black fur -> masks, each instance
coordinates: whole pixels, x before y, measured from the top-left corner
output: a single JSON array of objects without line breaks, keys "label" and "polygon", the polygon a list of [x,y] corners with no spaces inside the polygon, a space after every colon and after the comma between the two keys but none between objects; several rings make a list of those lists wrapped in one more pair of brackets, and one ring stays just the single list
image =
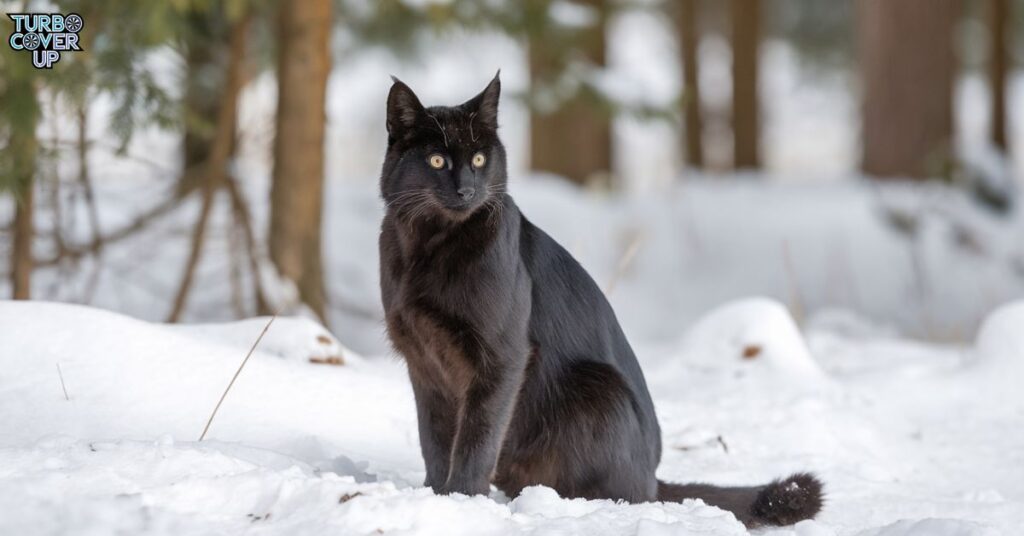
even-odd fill
[{"label": "black fur", "polygon": [[659,481],[658,500],[681,501],[688,498],[700,498],[706,503],[733,512],[735,516],[749,528],[768,525],[788,525],[813,517],[820,511],[823,501],[822,484],[813,476],[806,473],[798,473],[782,480],[776,480],[766,485],[746,487],[721,487],[705,484],[673,484]]},{"label": "black fur", "polygon": [[[491,482],[512,497],[528,485],[545,484],[567,497],[619,499],[634,502],[696,498],[730,510],[747,525],[790,523],[813,516],[821,506],[820,484],[807,474],[754,488],[719,488],[703,484],[681,485],[659,483],[654,476],[661,455],[660,428],[642,372],[608,302],[588,274],[560,245],[526,219],[506,191],[506,153],[496,131],[500,83],[497,75],[483,92],[460,106],[424,108],[410,88],[396,79],[387,100],[388,147],[381,178],[381,191],[387,207],[380,238],[382,296],[390,341],[407,362],[417,406],[421,447],[427,474],[425,484],[439,493],[487,494]],[[444,159],[440,170],[430,166],[432,154]],[[478,153],[486,159],[482,167],[472,165]]]}]

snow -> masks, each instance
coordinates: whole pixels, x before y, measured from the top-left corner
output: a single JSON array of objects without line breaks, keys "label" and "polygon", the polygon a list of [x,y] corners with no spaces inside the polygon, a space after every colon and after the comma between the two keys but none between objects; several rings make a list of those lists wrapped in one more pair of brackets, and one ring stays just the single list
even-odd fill
[{"label": "snow", "polygon": [[1024,302],[1013,302],[997,309],[984,320],[978,334],[976,344],[983,363],[995,367],[999,371],[1015,371],[1019,374],[1024,374],[1024,326]]},{"label": "snow", "polygon": [[914,521],[906,520],[898,522],[875,531],[868,531],[861,534],[864,536],[990,536],[998,533],[975,523],[945,519],[924,519],[926,520]]},{"label": "snow", "polygon": [[773,371],[787,377],[813,381],[822,377],[821,371],[811,355],[795,322],[783,304],[766,298],[749,298],[724,304],[711,311],[690,329],[684,338],[680,352],[687,363],[701,364],[707,367],[726,368],[730,365],[737,366],[749,361],[758,365],[763,364]]},{"label": "snow", "polygon": [[740,525],[724,513],[699,504],[626,506],[606,501],[568,501],[559,499],[550,489],[530,488],[512,502],[500,503],[485,497],[438,497],[427,489],[399,489],[392,483],[357,483],[353,477],[315,471],[292,460],[281,460],[266,452],[221,444],[179,445],[168,440],[152,442],[82,442],[51,440],[14,456],[12,461],[29,468],[14,478],[6,478],[0,497],[15,516],[0,519],[0,529],[6,534],[106,534],[118,532],[136,534],[236,533],[247,530],[257,534],[322,534],[329,531],[339,534],[557,534],[561,531],[592,534],[620,534],[649,525],[653,531],[675,521],[672,534],[744,534]]},{"label": "snow", "polygon": [[[99,309],[57,303],[4,301],[0,311],[0,534],[225,534],[246,531],[258,534],[562,534],[723,535],[747,533],[731,514],[700,503],[633,505],[559,498],[553,490],[534,486],[512,501],[496,490],[489,497],[439,496],[420,486],[423,478],[412,399],[402,362],[382,356],[360,357],[338,343],[317,324],[301,318],[277,318],[226,399],[205,442],[196,440],[219,395],[269,318],[222,324],[172,326],[145,322]],[[1021,356],[1020,322],[1024,301],[1006,305],[991,315],[971,347],[944,347],[906,340],[847,321],[822,322],[803,335],[780,302],[754,298],[726,304],[708,313],[670,345],[638,344],[636,349],[649,381],[663,429],[665,451],[659,477],[671,480],[750,485],[797,470],[813,470],[825,480],[828,500],[820,519],[760,533],[780,535],[1011,535],[1024,521],[1023,399],[1017,390],[1004,389],[1000,397],[987,392],[993,374],[1020,378],[1013,356]],[[318,365],[308,358],[338,353],[346,358],[343,366]],[[762,348],[757,357],[744,360],[736,351],[754,343]],[[977,374],[978,361],[992,368],[990,373]],[[863,354],[871,359],[851,361],[849,354]]]},{"label": "snow", "polygon": [[[259,343],[259,350],[264,353],[291,360],[307,360],[311,361],[336,359],[345,362],[361,359],[355,353],[341,345],[323,326],[304,318],[281,317],[274,319],[275,330],[269,330]],[[234,322],[206,325],[201,324],[181,325],[172,325],[167,327],[194,337],[208,339],[213,342],[221,343],[234,347],[243,347],[254,342],[253,333],[260,333],[270,320],[266,318],[253,318]]]},{"label": "snow", "polygon": [[[221,325],[160,326],[81,306],[35,302],[1,302],[0,326],[20,326],[5,333],[0,359],[4,370],[0,397],[4,426],[0,441],[0,491],[6,515],[0,517],[0,533],[21,533],[27,526],[45,533],[127,531],[138,534],[176,534],[195,530],[236,531],[257,523],[273,534],[317,534],[332,526],[347,535],[399,530],[419,534],[504,534],[511,530],[528,534],[581,529],[592,535],[629,533],[641,523],[652,531],[669,522],[694,534],[743,534],[742,527],[731,515],[698,503],[632,506],[606,501],[561,500],[551,489],[532,488],[512,502],[481,497],[438,497],[417,485],[422,479],[411,394],[402,369],[395,361],[351,359],[342,367],[319,366],[298,357],[318,351],[326,332],[304,319],[277,318],[213,423],[209,441],[194,441],[230,375],[268,319],[258,319]],[[64,400],[55,364],[60,363],[70,400]]]}]

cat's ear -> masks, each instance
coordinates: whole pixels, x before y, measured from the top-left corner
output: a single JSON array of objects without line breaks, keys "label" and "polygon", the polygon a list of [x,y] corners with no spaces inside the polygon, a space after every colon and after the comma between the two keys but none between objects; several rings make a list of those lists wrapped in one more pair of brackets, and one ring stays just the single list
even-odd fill
[{"label": "cat's ear", "polygon": [[479,94],[463,104],[462,108],[468,112],[474,114],[474,122],[495,131],[498,127],[498,107],[501,89],[500,74],[500,69],[485,89]]},{"label": "cat's ear", "polygon": [[386,125],[389,136],[393,138],[400,137],[402,132],[414,126],[424,111],[424,108],[411,88],[397,78],[392,77],[393,83],[387,99],[387,119]]}]

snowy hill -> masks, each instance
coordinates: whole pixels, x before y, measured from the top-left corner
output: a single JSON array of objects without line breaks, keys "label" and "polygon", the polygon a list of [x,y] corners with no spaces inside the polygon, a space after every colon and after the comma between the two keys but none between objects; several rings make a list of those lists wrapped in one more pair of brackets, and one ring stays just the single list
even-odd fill
[{"label": "snowy hill", "polygon": [[[384,356],[363,358],[348,351],[319,326],[302,319],[277,318],[234,386],[203,442],[196,442],[215,403],[267,319],[219,325],[171,326],[152,324],[92,308],[40,302],[0,302],[0,534],[571,534],[745,534],[731,514],[699,503],[630,505],[559,498],[552,490],[536,486],[511,502],[496,491],[489,497],[438,497],[423,487],[412,398],[402,363]],[[935,347],[829,325],[810,329],[804,338],[782,305],[760,298],[731,303],[711,312],[675,344],[637,347],[655,397],[666,449],[659,476],[671,480],[702,480],[725,484],[756,483],[800,469],[816,471],[826,483],[829,500],[819,520],[763,534],[966,535],[1014,534],[1024,520],[1024,396],[1019,392],[1024,304],[1005,305],[984,322],[976,348]]]}]

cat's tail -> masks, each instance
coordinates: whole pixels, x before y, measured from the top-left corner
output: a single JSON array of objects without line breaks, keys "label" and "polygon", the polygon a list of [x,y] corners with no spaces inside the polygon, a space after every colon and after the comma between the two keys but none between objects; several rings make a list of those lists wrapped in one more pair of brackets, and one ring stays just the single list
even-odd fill
[{"label": "cat's tail", "polygon": [[808,473],[798,473],[781,480],[776,480],[766,485],[747,487],[721,487],[705,484],[675,484],[658,481],[658,501],[680,502],[685,499],[701,499],[706,503],[732,512],[736,518],[749,528],[768,525],[782,526],[791,524],[814,517],[821,509],[823,502],[822,484],[816,477]]}]

